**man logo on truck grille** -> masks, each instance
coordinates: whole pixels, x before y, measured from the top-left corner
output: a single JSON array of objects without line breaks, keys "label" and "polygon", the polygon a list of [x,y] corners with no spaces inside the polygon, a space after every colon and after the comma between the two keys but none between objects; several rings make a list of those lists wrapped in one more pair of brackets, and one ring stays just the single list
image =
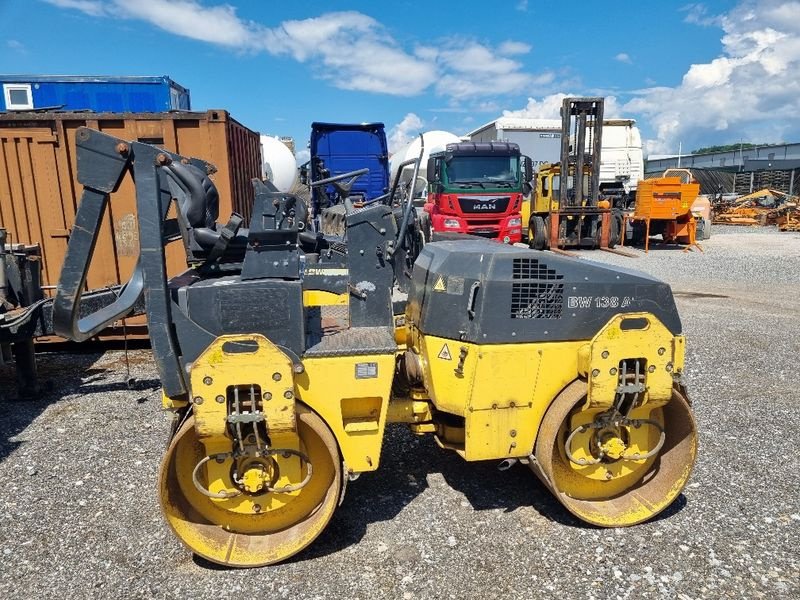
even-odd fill
[{"label": "man logo on truck grille", "polygon": [[448,347],[446,343],[445,343],[440,351],[438,355],[438,358],[449,361],[453,359],[451,355]]},{"label": "man logo on truck grille", "polygon": [[447,289],[444,277],[440,275],[437,280],[433,287],[433,290],[439,292],[446,292]]}]

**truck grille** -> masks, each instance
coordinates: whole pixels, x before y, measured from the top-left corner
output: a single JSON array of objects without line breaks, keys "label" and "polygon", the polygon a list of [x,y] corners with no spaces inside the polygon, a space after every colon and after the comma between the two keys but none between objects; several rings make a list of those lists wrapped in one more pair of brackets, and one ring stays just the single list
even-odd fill
[{"label": "truck grille", "polygon": [[563,280],[563,276],[536,259],[526,258],[513,259],[512,279],[517,280],[512,283],[511,308],[510,318],[515,319],[556,319],[561,318],[563,303],[563,284],[554,281]]},{"label": "truck grille", "polygon": [[458,197],[458,203],[463,214],[482,214],[505,213],[508,207],[511,197],[479,196],[472,196],[470,197]]}]

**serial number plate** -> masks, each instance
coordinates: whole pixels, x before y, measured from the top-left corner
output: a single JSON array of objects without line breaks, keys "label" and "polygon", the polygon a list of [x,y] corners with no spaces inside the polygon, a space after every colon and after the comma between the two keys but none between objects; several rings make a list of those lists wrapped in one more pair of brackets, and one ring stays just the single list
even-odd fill
[{"label": "serial number plate", "polygon": [[375,362],[366,362],[364,363],[356,363],[355,368],[355,375],[356,379],[377,378],[378,374],[378,364]]}]

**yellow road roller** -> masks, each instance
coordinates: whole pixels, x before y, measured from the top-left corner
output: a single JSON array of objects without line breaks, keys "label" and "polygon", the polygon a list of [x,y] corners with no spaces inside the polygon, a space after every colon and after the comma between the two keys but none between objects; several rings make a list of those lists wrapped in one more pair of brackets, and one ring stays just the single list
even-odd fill
[{"label": "yellow road roller", "polygon": [[[608,527],[635,525],[654,516],[675,500],[688,480],[696,456],[696,429],[683,381],[685,343],[670,286],[643,274],[601,266],[550,253],[463,237],[423,243],[413,204],[392,194],[371,204],[354,206],[347,194],[359,172],[339,174],[311,185],[334,185],[343,203],[320,214],[310,214],[303,200],[257,180],[250,222],[235,214],[224,224],[217,222],[219,199],[207,163],[84,128],[77,132],[79,178],[84,187],[53,307],[54,328],[62,336],[82,341],[145,303],[153,354],[162,382],[164,408],[174,414],[174,428],[159,472],[160,504],[169,527],[193,553],[225,566],[252,567],[281,562],[306,547],[323,531],[343,497],[346,483],[361,473],[378,469],[386,424],[399,421],[467,460],[527,464],[566,509],[587,523]],[[136,183],[139,257],[133,276],[109,305],[89,306],[82,295],[104,212],[127,176]],[[165,245],[183,243],[188,269],[179,275],[165,272]]]}]

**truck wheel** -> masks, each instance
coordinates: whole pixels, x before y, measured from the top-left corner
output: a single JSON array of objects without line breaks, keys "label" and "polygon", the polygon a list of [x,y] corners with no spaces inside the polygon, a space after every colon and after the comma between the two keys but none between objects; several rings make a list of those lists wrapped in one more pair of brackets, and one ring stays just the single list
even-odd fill
[{"label": "truck wheel", "polygon": [[533,216],[530,221],[528,234],[529,244],[529,248],[537,250],[545,250],[547,238],[545,223],[543,218],[539,216]]}]

